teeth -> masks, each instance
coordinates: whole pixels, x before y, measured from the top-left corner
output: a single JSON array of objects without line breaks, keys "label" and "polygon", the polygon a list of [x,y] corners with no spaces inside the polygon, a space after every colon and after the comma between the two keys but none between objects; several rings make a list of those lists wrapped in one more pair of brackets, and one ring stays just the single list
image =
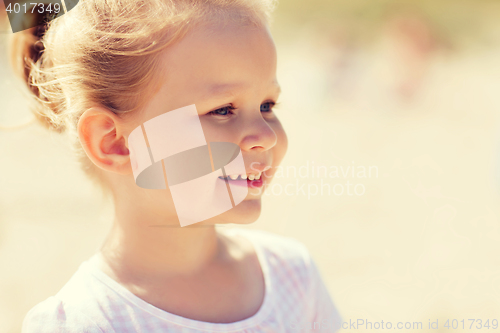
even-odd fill
[{"label": "teeth", "polygon": [[239,175],[229,175],[226,177],[218,177],[222,179],[239,180],[245,180],[247,179],[252,181],[253,180],[257,180],[261,179],[261,177],[262,173],[258,173],[257,175],[253,174],[245,175],[247,174]]}]

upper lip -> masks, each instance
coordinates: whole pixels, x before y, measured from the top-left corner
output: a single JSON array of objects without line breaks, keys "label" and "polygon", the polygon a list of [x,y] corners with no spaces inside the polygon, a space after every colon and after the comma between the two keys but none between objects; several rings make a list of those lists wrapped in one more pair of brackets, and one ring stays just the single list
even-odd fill
[{"label": "upper lip", "polygon": [[253,173],[258,172],[262,173],[271,168],[271,166],[270,165],[266,163],[253,162],[250,164],[251,166],[252,171],[247,171],[247,174],[252,173],[253,170]]}]

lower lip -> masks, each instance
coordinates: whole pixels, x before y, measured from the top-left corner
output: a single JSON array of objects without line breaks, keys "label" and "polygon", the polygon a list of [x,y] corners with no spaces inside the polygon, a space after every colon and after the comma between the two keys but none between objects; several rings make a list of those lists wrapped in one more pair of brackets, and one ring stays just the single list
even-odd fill
[{"label": "lower lip", "polygon": [[[234,180],[228,179],[228,182],[233,185],[240,186],[251,187],[255,188],[259,188],[263,186],[263,182],[262,177],[261,179],[251,180]],[[220,179],[224,181],[226,180],[219,178]]]}]

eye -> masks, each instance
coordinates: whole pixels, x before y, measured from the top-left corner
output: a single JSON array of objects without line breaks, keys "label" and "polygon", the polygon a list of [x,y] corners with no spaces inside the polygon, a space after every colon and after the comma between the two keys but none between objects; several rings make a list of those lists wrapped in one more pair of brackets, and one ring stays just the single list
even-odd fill
[{"label": "eye", "polygon": [[233,113],[232,111],[236,109],[231,105],[230,105],[222,108],[220,108],[209,112],[207,113],[211,115],[222,116],[226,116]]},{"label": "eye", "polygon": [[260,109],[261,112],[272,112],[272,109],[277,103],[270,101],[268,102],[264,102],[266,103],[261,104]]}]

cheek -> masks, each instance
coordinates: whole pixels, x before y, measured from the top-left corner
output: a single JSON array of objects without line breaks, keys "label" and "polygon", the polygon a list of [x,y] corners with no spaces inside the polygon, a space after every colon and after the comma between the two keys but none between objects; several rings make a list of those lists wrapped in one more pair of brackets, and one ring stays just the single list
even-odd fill
[{"label": "cheek", "polygon": [[286,153],[288,148],[288,141],[286,133],[280,123],[280,125],[276,128],[275,127],[275,132],[277,136],[277,142],[274,148],[275,151],[273,164],[277,165],[276,166],[280,164]]},{"label": "cheek", "polygon": [[234,142],[236,139],[233,132],[234,132],[233,128],[227,124],[218,126],[213,124],[209,121],[206,121],[202,118],[200,118],[201,125],[204,133],[205,138],[207,142]]}]

